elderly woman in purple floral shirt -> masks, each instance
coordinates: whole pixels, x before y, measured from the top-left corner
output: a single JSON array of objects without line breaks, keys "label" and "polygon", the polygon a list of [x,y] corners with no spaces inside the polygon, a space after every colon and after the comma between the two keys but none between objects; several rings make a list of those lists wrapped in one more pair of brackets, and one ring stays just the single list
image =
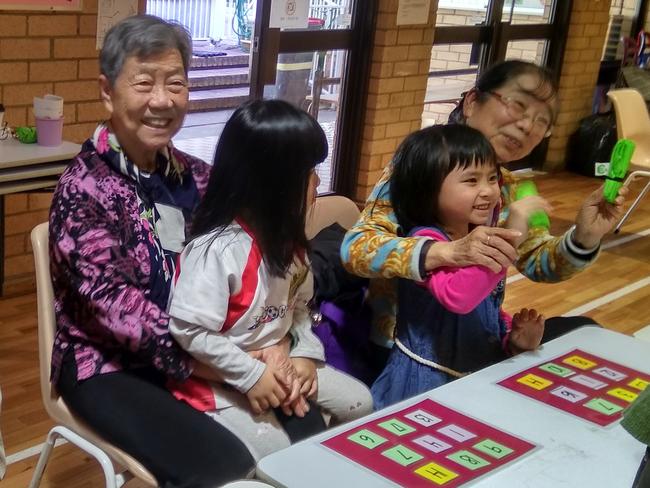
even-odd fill
[{"label": "elderly woman in purple floral shirt", "polygon": [[51,205],[49,241],[57,323],[52,379],[68,406],[98,433],[142,462],[164,487],[213,487],[251,472],[254,461],[242,443],[229,431],[183,402],[177,401],[165,388],[166,379],[185,380],[193,370],[192,360],[170,337],[166,310],[176,255],[183,247],[186,227],[206,185],[210,168],[205,163],[174,148],[170,140],[180,128],[188,106],[188,72],[192,46],[188,33],[181,27],[150,16],[134,16],[110,29],[100,55],[100,85],[102,101],[111,118],[99,126],[61,177]]}]

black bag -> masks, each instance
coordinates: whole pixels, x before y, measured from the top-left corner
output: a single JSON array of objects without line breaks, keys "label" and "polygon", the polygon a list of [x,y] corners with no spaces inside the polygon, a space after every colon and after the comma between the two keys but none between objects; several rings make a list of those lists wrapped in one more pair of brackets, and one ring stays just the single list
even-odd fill
[{"label": "black bag", "polygon": [[591,115],[582,119],[577,130],[570,136],[566,153],[567,169],[586,176],[595,177],[594,167],[596,162],[609,162],[612,150],[617,140],[615,115],[613,111],[607,113]]}]

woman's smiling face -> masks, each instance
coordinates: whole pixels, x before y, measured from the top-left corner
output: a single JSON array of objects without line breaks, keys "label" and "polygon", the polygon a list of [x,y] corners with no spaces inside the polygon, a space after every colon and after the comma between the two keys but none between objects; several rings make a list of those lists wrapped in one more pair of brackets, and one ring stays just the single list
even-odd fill
[{"label": "woman's smiling face", "polygon": [[177,49],[171,49],[159,54],[150,56],[144,59],[133,56],[127,57],[121,71],[112,86],[104,76],[100,77],[100,83],[104,104],[110,114],[110,124],[120,144],[131,160],[144,169],[155,159],[156,152],[167,145],[180,128],[187,110],[189,95],[188,84],[181,55]]},{"label": "woman's smiling face", "polygon": [[[541,84],[538,76],[531,74],[523,74],[507,82],[493,93],[480,94],[472,92],[467,95],[463,108],[467,125],[481,131],[494,148],[499,162],[504,163],[518,160],[528,155],[542,140],[550,129],[555,116],[556,106],[556,99],[552,92],[552,86]],[[517,103],[520,109],[524,111],[524,116],[514,116],[507,103]],[[549,121],[548,127],[542,127],[541,121]]]}]

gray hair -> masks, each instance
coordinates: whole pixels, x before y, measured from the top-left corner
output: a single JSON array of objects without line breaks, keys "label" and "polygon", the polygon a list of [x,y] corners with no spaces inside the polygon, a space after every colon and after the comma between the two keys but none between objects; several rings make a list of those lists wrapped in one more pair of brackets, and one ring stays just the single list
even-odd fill
[{"label": "gray hair", "polygon": [[113,26],[106,35],[99,58],[100,66],[100,73],[106,77],[112,86],[122,70],[126,58],[132,56],[144,58],[170,50],[178,50],[181,56],[186,76],[188,72],[191,58],[191,37],[186,28],[177,23],[166,21],[158,17],[147,15],[135,15],[127,18]]}]

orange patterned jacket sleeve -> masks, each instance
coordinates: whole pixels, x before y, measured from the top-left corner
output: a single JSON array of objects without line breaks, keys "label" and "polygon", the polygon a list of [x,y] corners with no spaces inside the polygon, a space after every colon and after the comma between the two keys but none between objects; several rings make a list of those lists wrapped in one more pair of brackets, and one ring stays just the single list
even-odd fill
[{"label": "orange patterned jacket sleeve", "polygon": [[[390,169],[389,165],[375,186],[357,223],[347,232],[341,248],[342,261],[347,270],[358,275],[373,278],[370,285],[369,302],[373,310],[373,341],[389,344],[393,333],[396,311],[396,277],[422,281],[419,270],[420,253],[427,238],[399,237],[399,226],[392,208],[389,185]],[[541,282],[554,282],[566,280],[579,272],[595,260],[598,252],[582,255],[575,252],[570,240],[572,228],[560,237],[553,236],[544,228],[534,228],[529,230],[528,238],[518,248],[519,258],[516,264],[519,271],[531,280]],[[516,178],[507,170],[502,167],[502,211],[498,221],[501,226],[505,221],[516,190]]]}]

